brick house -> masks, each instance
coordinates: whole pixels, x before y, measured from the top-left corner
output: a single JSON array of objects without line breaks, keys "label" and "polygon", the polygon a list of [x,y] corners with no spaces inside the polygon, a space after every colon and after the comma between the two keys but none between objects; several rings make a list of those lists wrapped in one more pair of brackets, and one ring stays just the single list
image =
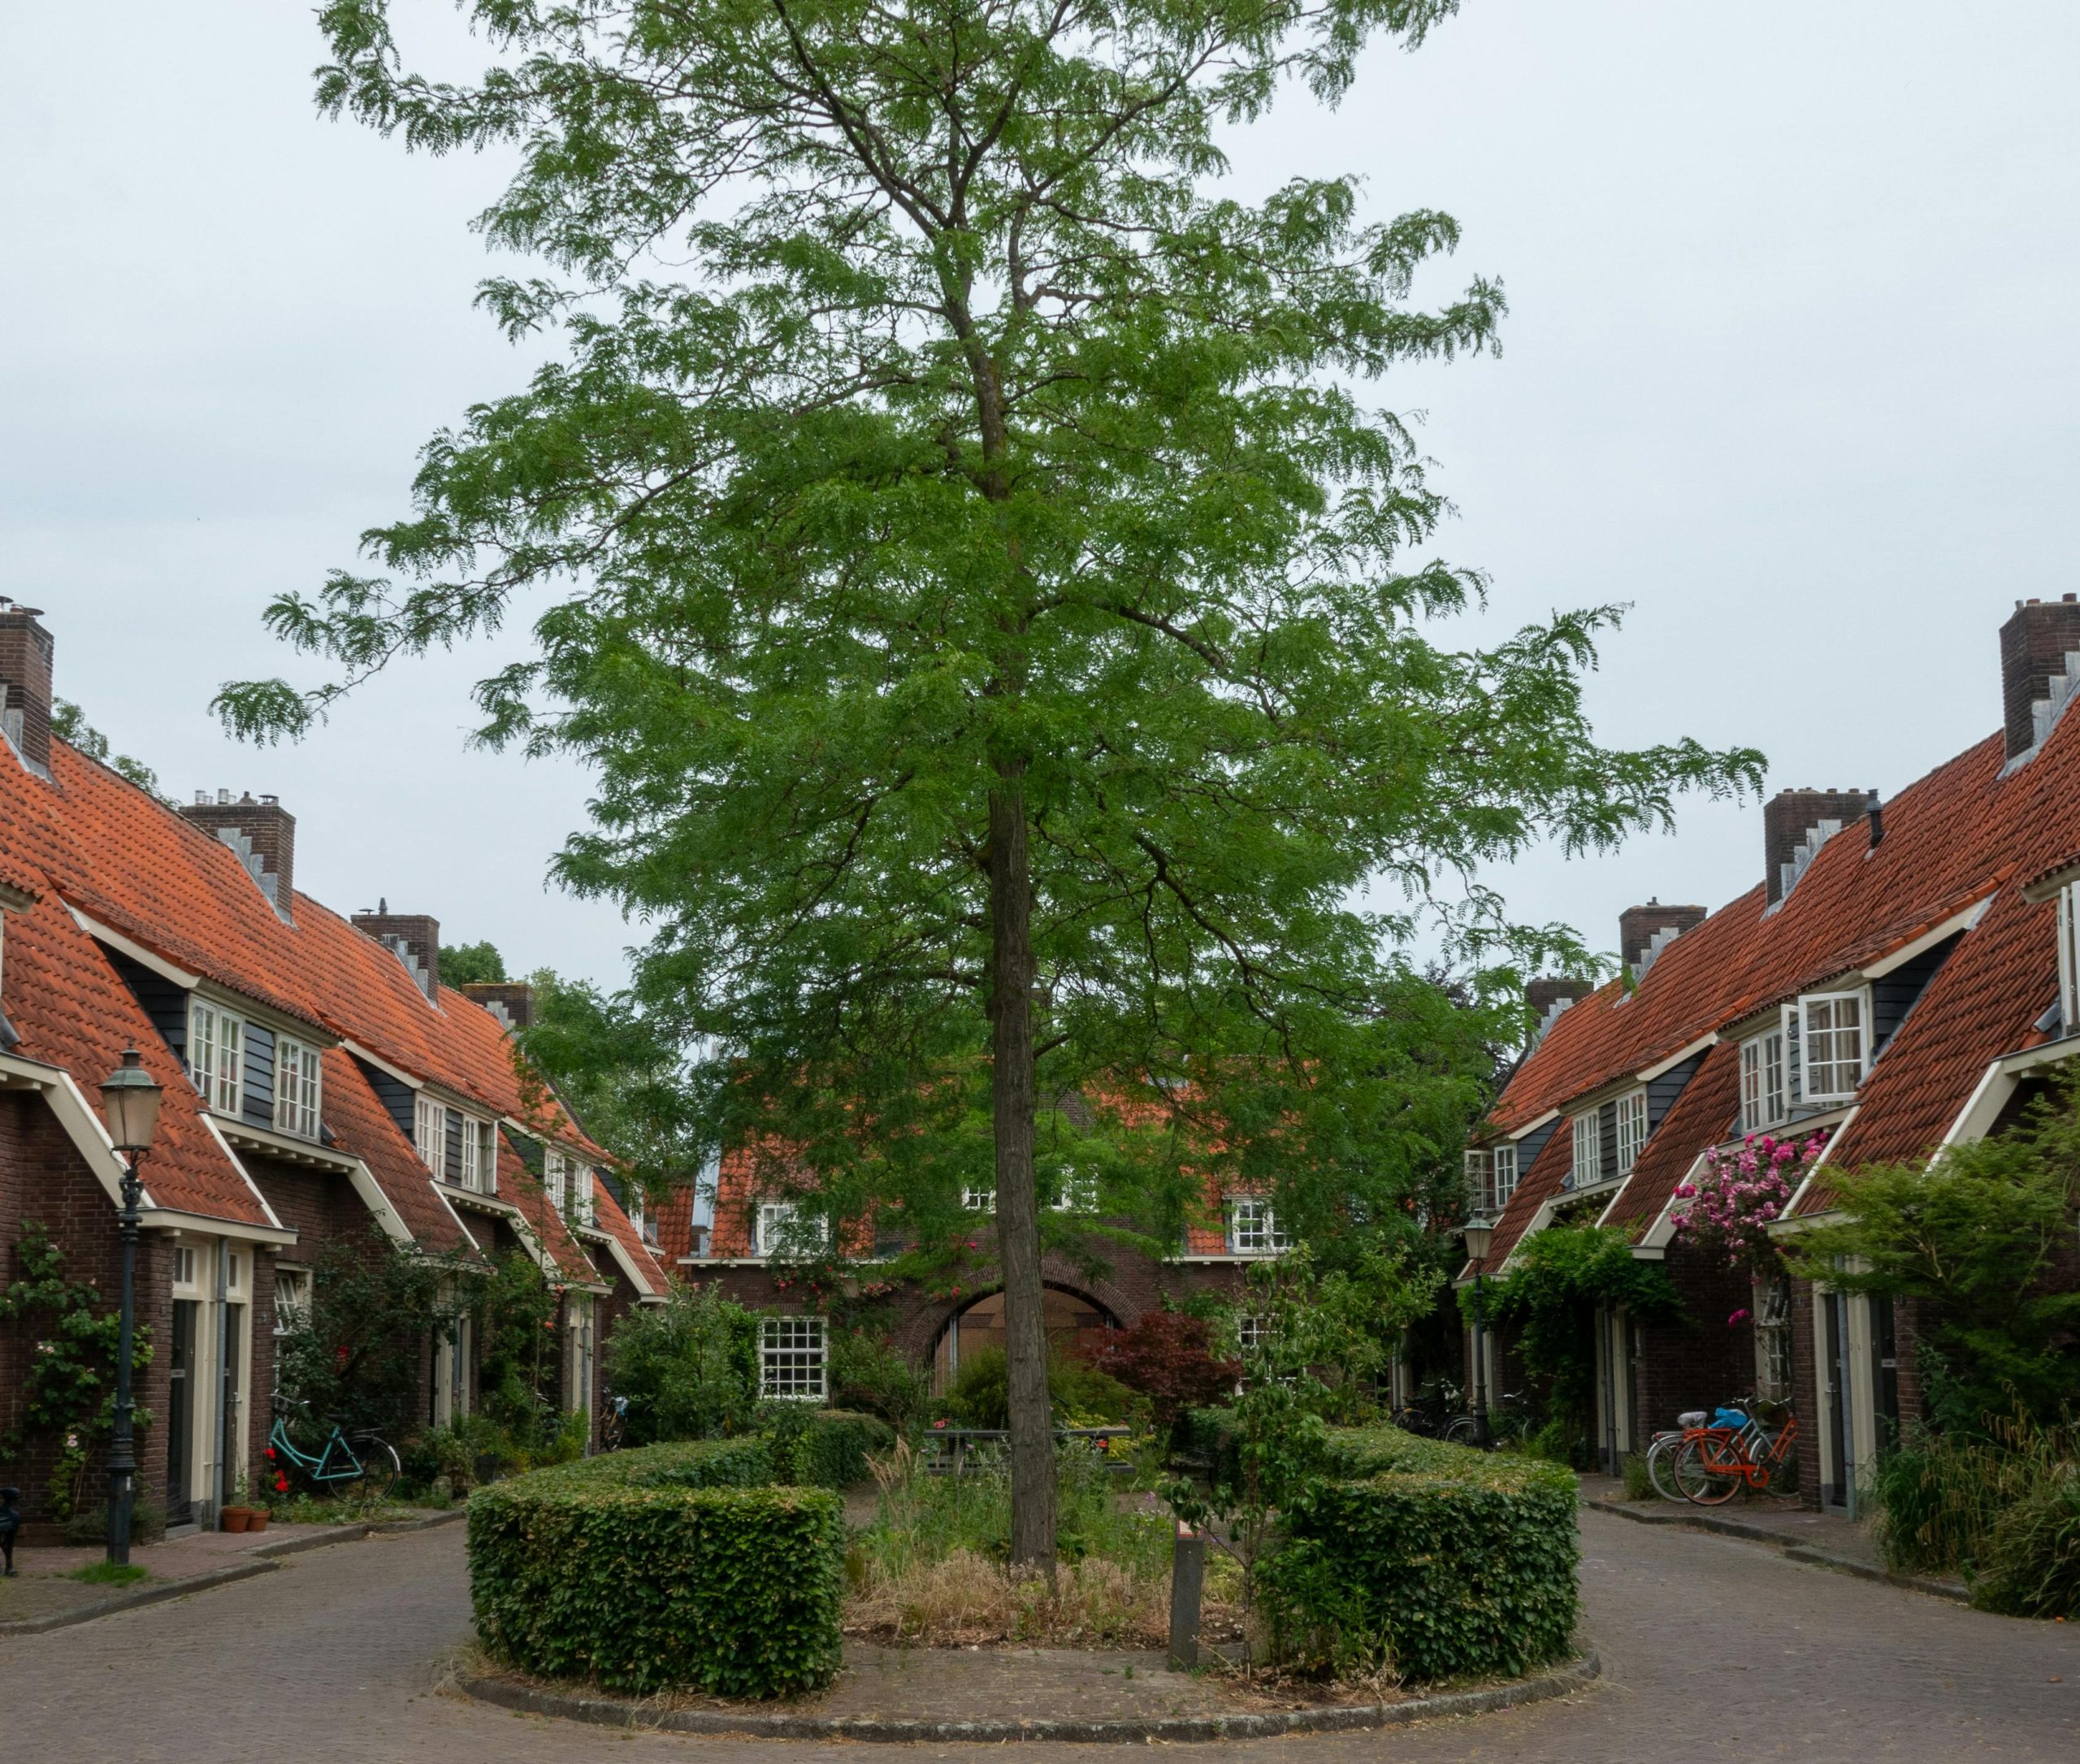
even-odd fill
[{"label": "brick house", "polygon": [[[308,1298],[317,1247],[377,1228],[396,1242],[477,1258],[520,1249],[558,1290],[563,1405],[597,1413],[599,1346],[620,1314],[666,1293],[668,1275],[602,1177],[609,1160],[551,1094],[522,1079],[509,1032],[526,1011],[525,988],[442,986],[436,921],[385,912],[343,917],[294,888],[296,818],[273,797],[203,796],[176,811],[51,734],[54,639],[32,609],[0,609],[0,686],[6,694],[0,793],[0,1266],[12,1278],[15,1247],[26,1222],[48,1227],[73,1278],[90,1279],[113,1301],[119,1269],[115,1213],[120,1168],[103,1125],[98,1086],[133,1045],[165,1093],[158,1138],[141,1172],[146,1197],[136,1304],[154,1347],[137,1399],[154,1419],[140,1443],[141,1490],[166,1501],[171,1518],[209,1523],[266,1444],[277,1328]],[[467,1339],[426,1346],[420,1420],[442,1422],[472,1403],[475,1366]],[[15,1425],[32,1329],[0,1325],[0,1436]],[[58,1441],[32,1437],[5,1473],[40,1510]]]},{"label": "brick house", "polygon": [[[800,1276],[804,1263],[820,1259],[828,1239],[804,1180],[781,1158],[734,1146],[660,1213],[661,1251],[680,1277],[697,1285],[712,1285],[745,1307],[769,1314],[761,1324],[761,1387],[765,1396],[827,1398],[828,1315]],[[1154,1257],[1102,1234],[1094,1195],[1069,1191],[1044,1204],[1081,1253],[1051,1246],[1042,1260],[1047,1333],[1059,1345],[1094,1332],[1131,1327],[1149,1311],[1206,1291],[1231,1298],[1241,1293],[1246,1268],[1288,1247],[1271,1199],[1257,1193],[1225,1193],[1211,1181],[1170,1256]],[[957,1285],[942,1296],[909,1282],[888,1298],[890,1345],[930,1371],[934,1390],[944,1390],[967,1354],[1003,1343],[1003,1291],[994,1253],[993,1194],[969,1190],[962,1203],[975,1220],[971,1256]],[[872,1281],[875,1261],[892,1252],[899,1237],[899,1218],[844,1227],[847,1282]],[[1140,1120],[1155,1117],[1160,1103],[1116,1098],[1121,1112]]]},{"label": "brick house", "polygon": [[[1820,1162],[1793,1197],[1780,1233],[1830,1215],[1833,1169],[1919,1158],[2006,1125],[2057,1064],[2079,1051],[2080,718],[2062,715],[2080,676],[2080,603],[2021,602],[2000,632],[2003,728],[1898,792],[1786,790],[1765,805],[1763,881],[1718,911],[1651,904],[1621,917],[1624,977],[1597,990],[1541,982],[1540,1029],[1467,1153],[1471,1204],[1497,1220],[1484,1272],[1502,1272],[1525,1241],[1555,1222],[1587,1219],[1625,1231],[1636,1255],[1663,1262],[1696,1327],[1645,1328],[1618,1313],[1596,1318],[1594,1452],[1610,1465],[1686,1409],[1755,1389],[1793,1402],[1800,1424],[1800,1486],[1811,1502],[1853,1510],[1859,1476],[1892,1430],[1920,1415],[1911,1315],[1885,1302],[1785,1281],[1763,1290],[1674,1237],[1677,1189],[1712,1150],[1758,1133],[1830,1135]],[[1507,1342],[1489,1341],[1491,1391],[1510,1380]]]}]

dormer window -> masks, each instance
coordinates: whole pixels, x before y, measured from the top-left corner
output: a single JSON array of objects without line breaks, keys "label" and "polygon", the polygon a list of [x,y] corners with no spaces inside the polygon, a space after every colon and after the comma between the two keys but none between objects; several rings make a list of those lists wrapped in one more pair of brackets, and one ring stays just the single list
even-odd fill
[{"label": "dormer window", "polygon": [[206,1108],[219,1114],[237,1116],[242,1108],[245,1025],[241,1017],[197,997],[191,1002],[188,1054],[190,1073]]},{"label": "dormer window", "polygon": [[1577,1189],[1593,1185],[1602,1180],[1600,1110],[1588,1109],[1571,1117],[1572,1158],[1570,1186]]},{"label": "dormer window", "polygon": [[1272,1204],[1268,1198],[1241,1196],[1228,1202],[1228,1252],[1237,1255],[1271,1255],[1282,1253],[1289,1247],[1289,1241],[1279,1228]]},{"label": "dormer window", "polygon": [[1507,1206],[1517,1185],[1519,1171],[1519,1148],[1514,1142],[1507,1142],[1493,1146],[1491,1155],[1492,1188],[1493,1201],[1489,1217],[1497,1216]]},{"label": "dormer window", "polygon": [[2060,973],[2061,1034],[2068,1037],[2080,1033],[2080,881],[2062,886],[2056,895]]},{"label": "dormer window", "polygon": [[1741,1125],[1744,1133],[1751,1133],[1783,1121],[1787,1112],[1785,1037],[1781,1028],[1751,1038],[1741,1046]]},{"label": "dormer window", "polygon": [[829,1241],[829,1221],[822,1217],[804,1216],[798,1204],[788,1202],[766,1202],[759,1205],[756,1224],[755,1253],[763,1257],[797,1256],[826,1247]]},{"label": "dormer window", "polygon": [[468,1115],[446,1104],[441,1099],[422,1094],[415,1100],[414,1142],[422,1160],[436,1178],[470,1191],[489,1194],[496,1190],[497,1129],[495,1123]]},{"label": "dormer window", "polygon": [[1803,1094],[1805,1103],[1822,1105],[1851,1101],[1861,1082],[1867,1066],[1867,1012],[1862,992],[1811,995],[1800,1000]]},{"label": "dormer window", "polygon": [[321,1056],[317,1050],[283,1034],[275,1038],[275,1111],[274,1125],[278,1130],[304,1139],[319,1139],[322,1080]]},{"label": "dormer window", "polygon": [[1647,1097],[1644,1088],[1629,1093],[1618,1099],[1616,1107],[1617,1177],[1629,1176],[1647,1138],[1649,1128]]},{"label": "dormer window", "polygon": [[555,1146],[546,1147],[544,1162],[544,1182],[557,1210],[574,1224],[590,1226],[593,1222],[592,1177],[590,1168]]}]

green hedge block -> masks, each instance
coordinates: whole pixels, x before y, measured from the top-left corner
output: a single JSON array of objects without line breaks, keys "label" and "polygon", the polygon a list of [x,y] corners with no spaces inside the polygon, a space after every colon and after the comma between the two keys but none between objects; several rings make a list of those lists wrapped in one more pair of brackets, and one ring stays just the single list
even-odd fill
[{"label": "green hedge block", "polygon": [[843,1530],[841,1502],[826,1490],[756,1486],[771,1474],[771,1455],[762,1441],[695,1441],[616,1454],[535,1473],[478,1491],[468,1508],[468,1554],[479,1636],[492,1657],[538,1676],[587,1679],[608,1689],[642,1695],[684,1686],[729,1697],[774,1698],[821,1688],[839,1665]]},{"label": "green hedge block", "polygon": [[1332,1431],[1329,1449],[1332,1478],[1315,1483],[1285,1515],[1285,1536],[1263,1570],[1264,1605],[1281,1652],[1303,1665],[1346,1675],[1391,1669],[1407,1683],[1522,1675],[1566,1654],[1579,1613],[1576,1488],[1573,1474],[1557,1464],[1427,1440],[1392,1428]]},{"label": "green hedge block", "polygon": [[1181,1416],[1172,1433],[1172,1448],[1180,1457],[1206,1468],[1217,1487],[1231,1487],[1239,1475],[1239,1435],[1234,1411],[1224,1406],[1189,1408]]},{"label": "green hedge block", "polygon": [[876,1416],[842,1411],[808,1409],[795,1404],[773,1403],[760,1411],[760,1426],[770,1441],[776,1472],[781,1480],[800,1485],[844,1489],[869,1477],[869,1455],[874,1451],[886,1450],[894,1443],[894,1430]]}]

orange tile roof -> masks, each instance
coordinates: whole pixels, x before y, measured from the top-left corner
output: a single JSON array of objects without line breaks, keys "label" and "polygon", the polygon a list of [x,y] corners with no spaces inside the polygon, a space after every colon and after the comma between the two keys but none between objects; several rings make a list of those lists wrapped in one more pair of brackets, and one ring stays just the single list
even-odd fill
[{"label": "orange tile roof", "polygon": [[[292,896],[293,924],[282,921],[233,852],[113,771],[55,741],[49,782],[0,755],[0,880],[42,896],[30,912],[11,916],[1,1003],[23,1037],[19,1055],[65,1068],[98,1107],[93,1086],[133,1042],[165,1082],[180,1069],[99,945],[78,926],[71,909],[180,968],[371,1054],[379,1060],[562,1143],[589,1162],[609,1160],[556,1098],[523,1075],[505,1028],[486,1011],[451,988],[431,1002],[391,951],[305,894]],[[409,1142],[343,1050],[326,1055],[324,1118],[341,1151],[358,1157],[418,1241],[442,1249],[467,1241]],[[158,1206],[246,1224],[266,1224],[264,1204],[209,1127],[191,1086],[169,1082],[149,1185]],[[591,1260],[557,1221],[544,1243],[570,1278],[596,1278]],[[603,1226],[619,1233],[628,1224],[609,1194],[600,1209]],[[540,1190],[522,1168],[522,1188]]]},{"label": "orange tile roof", "polygon": [[1736,1043],[1724,1041],[1714,1045],[1649,1137],[1627,1180],[1601,1222],[1626,1231],[1636,1243],[1645,1237],[1704,1147],[1724,1141],[1736,1130],[1740,1100],[1740,1052]]}]

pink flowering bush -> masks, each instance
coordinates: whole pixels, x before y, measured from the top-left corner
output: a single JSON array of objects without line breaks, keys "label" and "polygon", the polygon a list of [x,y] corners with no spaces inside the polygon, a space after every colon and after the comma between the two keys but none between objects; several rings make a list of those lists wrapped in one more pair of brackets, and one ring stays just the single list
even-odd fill
[{"label": "pink flowering bush", "polygon": [[1768,1227],[1784,1213],[1801,1180],[1818,1158],[1826,1142],[1825,1133],[1815,1133],[1803,1140],[1751,1134],[1739,1147],[1718,1147],[1706,1155],[1705,1170],[1695,1181],[1685,1181],[1675,1190],[1676,1199],[1689,1203],[1674,1224],[1675,1238],[1724,1255],[1730,1267],[1745,1268],[1756,1276],[1774,1272],[1779,1262]]}]

